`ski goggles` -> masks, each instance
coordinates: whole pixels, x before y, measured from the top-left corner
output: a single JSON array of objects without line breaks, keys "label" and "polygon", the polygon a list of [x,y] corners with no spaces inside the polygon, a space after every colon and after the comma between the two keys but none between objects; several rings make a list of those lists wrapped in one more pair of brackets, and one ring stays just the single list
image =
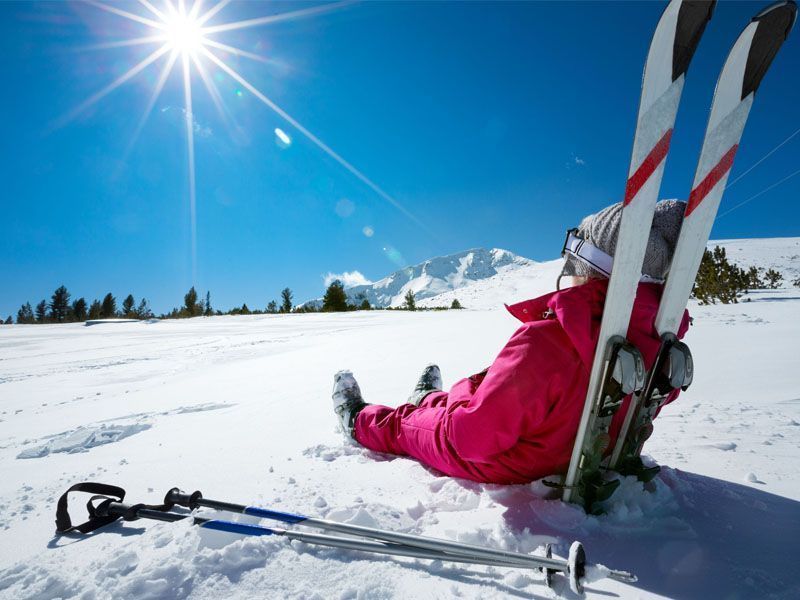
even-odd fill
[{"label": "ski goggles", "polygon": [[[606,277],[610,278],[613,266],[613,257],[598,248],[579,235],[579,231],[577,228],[567,229],[565,239],[561,253],[562,257],[570,256],[582,262]],[[664,283],[663,279],[655,278],[645,274],[641,274],[640,282],[659,283]]]}]

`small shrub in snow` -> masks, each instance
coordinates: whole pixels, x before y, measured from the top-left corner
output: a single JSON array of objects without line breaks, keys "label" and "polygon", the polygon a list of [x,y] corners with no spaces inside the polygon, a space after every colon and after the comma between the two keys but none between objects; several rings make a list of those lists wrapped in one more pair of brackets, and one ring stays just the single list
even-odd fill
[{"label": "small shrub in snow", "polygon": [[770,289],[774,289],[778,288],[780,284],[783,280],[783,277],[781,273],[771,268],[765,272],[765,278],[767,285]]},{"label": "small shrub in snow", "polygon": [[405,303],[404,307],[406,310],[415,311],[416,309],[415,295],[410,289],[404,297]]},{"label": "small shrub in snow", "polygon": [[724,304],[737,303],[742,294],[746,293],[750,282],[750,274],[733,263],[728,262],[724,248],[717,246],[711,251],[705,249],[703,257],[695,282],[692,295],[699,300],[701,304],[714,304],[718,301]]}]

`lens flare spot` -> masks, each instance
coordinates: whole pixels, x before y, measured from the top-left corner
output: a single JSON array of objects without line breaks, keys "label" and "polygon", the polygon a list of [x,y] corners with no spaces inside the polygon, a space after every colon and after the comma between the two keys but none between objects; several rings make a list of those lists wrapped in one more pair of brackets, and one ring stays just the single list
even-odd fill
[{"label": "lens flare spot", "polygon": [[342,218],[346,218],[352,215],[355,209],[355,206],[353,202],[346,198],[343,198],[337,202],[335,209],[336,213]]},{"label": "lens flare spot", "polygon": [[401,268],[406,266],[406,262],[404,258],[400,252],[395,248],[391,246],[383,247],[383,251],[386,256],[390,261],[396,265]]},{"label": "lens flare spot", "polygon": [[362,230],[363,235],[367,237],[368,238],[372,238],[374,235],[374,229],[370,226],[365,226]]},{"label": "lens flare spot", "polygon": [[283,149],[289,148],[292,143],[291,137],[280,128],[275,128],[274,131],[275,137],[275,141],[278,146]]}]

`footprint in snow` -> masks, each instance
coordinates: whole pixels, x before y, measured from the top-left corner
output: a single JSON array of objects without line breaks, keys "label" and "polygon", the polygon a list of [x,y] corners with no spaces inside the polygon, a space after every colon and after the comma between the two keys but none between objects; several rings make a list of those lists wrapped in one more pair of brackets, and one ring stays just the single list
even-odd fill
[{"label": "footprint in snow", "polygon": [[711,447],[714,448],[725,451],[733,451],[737,448],[737,444],[733,442],[720,442],[718,443],[711,444]]},{"label": "footprint in snow", "polygon": [[751,472],[749,472],[745,475],[744,480],[747,483],[754,483],[758,484],[765,485],[765,482],[759,479],[758,479],[757,475]]},{"label": "footprint in snow", "polygon": [[362,454],[362,449],[352,444],[344,444],[336,446],[331,446],[320,444],[306,448],[303,452],[303,455],[309,458],[317,458],[327,462],[331,462],[341,457],[346,456],[358,455]]}]

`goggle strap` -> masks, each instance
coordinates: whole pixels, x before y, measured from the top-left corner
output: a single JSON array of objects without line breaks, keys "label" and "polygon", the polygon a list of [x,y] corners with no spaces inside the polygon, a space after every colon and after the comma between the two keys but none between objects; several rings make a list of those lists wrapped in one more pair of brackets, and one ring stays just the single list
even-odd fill
[{"label": "goggle strap", "polygon": [[[567,234],[562,254],[567,254],[574,257],[592,268],[606,277],[610,278],[613,266],[613,258],[603,251],[582,238],[576,235],[576,230],[569,230]],[[640,282],[659,283],[664,283],[664,279],[655,278],[645,274],[641,274]]]}]

